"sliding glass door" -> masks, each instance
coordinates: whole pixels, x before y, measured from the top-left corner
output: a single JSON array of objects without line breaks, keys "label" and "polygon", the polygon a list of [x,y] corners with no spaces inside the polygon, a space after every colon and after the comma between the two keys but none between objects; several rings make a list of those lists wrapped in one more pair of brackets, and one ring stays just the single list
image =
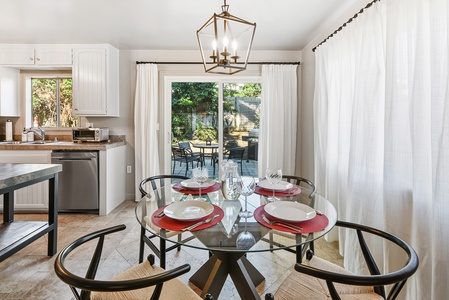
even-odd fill
[{"label": "sliding glass door", "polygon": [[[257,176],[257,158],[260,99],[261,86],[258,78],[234,77],[231,83],[228,76],[215,81],[211,78],[185,77],[172,77],[165,80],[165,115],[164,129],[168,129],[164,139],[164,165],[165,173],[190,176],[192,167],[201,166],[208,168],[209,172],[209,177],[217,179],[220,173],[219,162],[223,160],[231,159],[239,163],[240,172],[248,176]],[[189,147],[186,158],[186,152],[179,149]]]}]

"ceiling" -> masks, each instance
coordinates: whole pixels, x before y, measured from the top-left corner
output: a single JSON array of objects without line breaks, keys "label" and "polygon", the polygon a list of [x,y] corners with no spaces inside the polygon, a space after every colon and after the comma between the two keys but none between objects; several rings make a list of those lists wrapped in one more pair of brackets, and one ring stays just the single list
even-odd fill
[{"label": "ceiling", "polygon": [[[197,49],[196,31],[215,13],[220,13],[223,0],[41,0],[0,0],[0,43],[61,44],[74,44],[105,43],[110,44],[122,50],[192,50]],[[330,26],[332,22],[352,5],[362,0],[226,0],[231,14],[257,24],[253,50],[280,50],[291,51],[300,50],[316,36]]]}]

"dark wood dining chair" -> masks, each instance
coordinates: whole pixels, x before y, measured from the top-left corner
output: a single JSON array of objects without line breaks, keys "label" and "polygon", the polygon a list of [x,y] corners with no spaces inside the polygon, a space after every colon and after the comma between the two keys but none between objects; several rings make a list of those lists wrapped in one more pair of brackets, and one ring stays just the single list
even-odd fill
[{"label": "dark wood dining chair", "polygon": [[[309,198],[313,201],[313,197],[316,191],[315,184],[310,180],[303,177],[292,175],[283,175],[281,179],[298,186],[302,189],[301,193],[306,193]],[[314,251],[314,245],[313,241],[309,242],[309,243],[292,248],[284,248],[285,251],[288,251],[296,254],[296,262],[300,263],[307,249]],[[270,247],[273,248],[273,245],[280,247],[284,246],[274,241],[274,234],[284,237],[292,239],[296,239],[296,236],[293,234],[281,231],[272,230],[269,234],[269,238],[262,238],[263,241],[270,243]]]},{"label": "dark wood dining chair", "polygon": [[[298,300],[321,299],[367,299],[371,300],[382,299],[395,300],[406,282],[418,269],[419,259],[413,248],[400,238],[384,231],[371,227],[349,222],[337,221],[336,226],[348,230],[356,230],[359,246],[370,275],[363,275],[355,274],[343,268],[316,256],[311,250],[307,250],[307,260],[303,263],[296,263],[293,271],[280,286],[274,295],[268,293],[264,299],[270,300],[277,299],[293,299]],[[371,253],[365,240],[366,234],[376,238],[375,243],[388,244],[402,251],[404,264],[401,268],[387,273],[381,273],[378,266]]]},{"label": "dark wood dining chair", "polygon": [[[176,182],[188,179],[188,177],[177,175],[158,175],[146,178],[141,181],[139,185],[139,190],[141,193],[141,197],[154,197],[159,207],[162,207],[165,203],[165,190],[163,187],[170,185]],[[160,260],[160,266],[165,269],[166,259],[166,252],[176,249],[179,251],[181,247],[179,244],[171,245],[170,247],[166,247],[166,240],[160,237],[155,233],[151,233],[141,226],[139,254],[139,263],[143,262],[144,252],[144,245],[148,245]],[[178,235],[178,242],[186,242],[194,238],[192,235],[183,240],[181,233],[173,232],[167,232],[167,235],[172,235],[170,236]],[[156,232],[160,229],[151,223],[151,218],[146,218],[147,226],[151,228]],[[159,240],[159,248],[153,242],[154,239]],[[150,194],[150,188],[152,191]]]},{"label": "dark wood dining chair", "polygon": [[[54,269],[57,276],[65,283],[69,286],[75,298],[79,300],[122,299],[157,299],[164,300],[179,299],[198,300],[202,299],[189,287],[178,279],[177,277],[190,271],[190,264],[185,264],[170,270],[165,270],[154,265],[154,255],[149,255],[147,260],[109,280],[97,280],[95,279],[100,263],[106,236],[123,230],[127,227],[124,225],[118,225],[88,234],[76,240],[68,245],[57,255],[54,265]],[[70,271],[68,265],[74,266],[67,263],[72,257],[71,252],[76,257],[77,248],[82,248],[84,254],[89,248],[83,244],[89,244],[97,242],[96,246],[93,251],[89,266],[87,268],[85,277],[78,276],[79,270],[75,272]],[[207,295],[204,299],[211,300],[213,296]]]}]

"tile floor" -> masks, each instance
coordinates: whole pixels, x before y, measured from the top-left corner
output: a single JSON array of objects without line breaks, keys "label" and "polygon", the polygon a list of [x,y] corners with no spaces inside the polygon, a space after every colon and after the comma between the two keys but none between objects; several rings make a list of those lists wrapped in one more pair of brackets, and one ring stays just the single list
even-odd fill
[{"label": "tile floor", "polygon": [[[135,201],[125,201],[111,213],[107,216],[101,216],[89,214],[59,214],[58,250],[60,250],[70,242],[87,233],[100,229],[120,224],[125,224],[127,228],[106,240],[102,263],[97,278],[102,279],[108,279],[134,265],[138,263],[138,251],[140,227],[134,216]],[[72,299],[73,295],[68,287],[58,279],[54,272],[53,266],[55,257],[46,257],[47,239],[46,235],[0,263],[0,299]],[[256,288],[262,296],[268,292],[274,292],[278,286],[288,275],[293,269],[294,255],[286,251],[276,251],[272,252],[249,253],[247,257],[261,272],[267,279]],[[207,260],[208,254],[204,251],[183,246],[180,252],[172,251],[167,254],[167,269],[188,262],[193,270],[179,278],[199,293],[198,289],[188,282],[188,278]],[[337,244],[319,240],[316,244],[316,251],[321,256],[334,261],[341,265],[343,260],[337,252]],[[218,299],[240,299],[229,277]],[[22,219],[45,220],[47,215],[16,214],[16,220]],[[90,251],[85,251],[75,261],[74,268],[79,270],[87,265],[88,261],[82,256]],[[147,247],[146,255],[151,252]]]}]

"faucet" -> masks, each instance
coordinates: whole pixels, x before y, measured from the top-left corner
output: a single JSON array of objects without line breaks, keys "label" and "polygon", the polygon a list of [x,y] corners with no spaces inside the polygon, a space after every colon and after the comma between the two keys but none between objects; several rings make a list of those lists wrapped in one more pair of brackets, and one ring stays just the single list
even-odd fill
[{"label": "faucet", "polygon": [[44,143],[45,139],[45,130],[40,127],[32,127],[34,128],[30,128],[26,131],[29,132],[34,132],[40,139],[41,137],[41,142]]}]

